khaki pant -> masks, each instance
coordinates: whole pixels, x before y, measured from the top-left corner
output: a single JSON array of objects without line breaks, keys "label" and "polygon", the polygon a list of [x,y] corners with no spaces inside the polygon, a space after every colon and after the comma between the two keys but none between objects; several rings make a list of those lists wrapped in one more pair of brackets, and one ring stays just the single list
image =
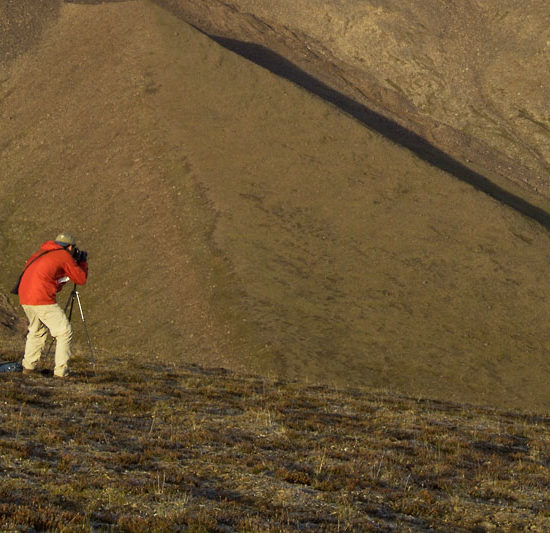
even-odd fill
[{"label": "khaki pant", "polygon": [[72,327],[63,309],[57,304],[50,305],[22,305],[23,309],[29,321],[29,325],[24,356],[22,363],[24,369],[35,369],[40,359],[47,337],[48,329],[56,341],[55,362],[54,375],[61,377],[69,375],[68,362],[71,356],[72,344]]}]

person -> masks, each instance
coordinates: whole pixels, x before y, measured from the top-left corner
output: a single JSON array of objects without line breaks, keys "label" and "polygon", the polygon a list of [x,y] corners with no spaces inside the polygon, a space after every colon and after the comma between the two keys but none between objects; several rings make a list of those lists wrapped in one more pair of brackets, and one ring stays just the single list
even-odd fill
[{"label": "person", "polygon": [[[64,311],[56,302],[57,294],[69,280],[78,285],[86,284],[88,274],[87,254],[78,250],[75,239],[70,233],[62,232],[53,240],[44,242],[38,251],[29,258],[21,277],[18,291],[19,301],[28,319],[29,324],[22,367],[25,374],[36,372],[46,340],[48,331],[56,341],[54,376],[62,378],[69,375],[69,361],[71,357],[73,332],[71,325]],[[79,260],[75,259],[74,254]]]}]

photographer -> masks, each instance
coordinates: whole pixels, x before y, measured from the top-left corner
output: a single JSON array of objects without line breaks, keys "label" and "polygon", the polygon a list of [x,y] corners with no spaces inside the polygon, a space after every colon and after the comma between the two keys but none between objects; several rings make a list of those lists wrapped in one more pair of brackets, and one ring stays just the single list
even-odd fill
[{"label": "photographer", "polygon": [[72,327],[64,311],[56,302],[56,295],[69,280],[78,285],[86,283],[88,273],[87,254],[76,247],[75,239],[69,233],[60,233],[54,241],[48,241],[42,244],[41,248],[29,258],[22,273],[17,291],[20,303],[29,321],[29,325],[23,362],[23,373],[31,373],[35,371],[41,356],[46,341],[48,328],[56,342],[54,377],[66,377],[69,373],[68,363],[71,356],[72,340]]}]

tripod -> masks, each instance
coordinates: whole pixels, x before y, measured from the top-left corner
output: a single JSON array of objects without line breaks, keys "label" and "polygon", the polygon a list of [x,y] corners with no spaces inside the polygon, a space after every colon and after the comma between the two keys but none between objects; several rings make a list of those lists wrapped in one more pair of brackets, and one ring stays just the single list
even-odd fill
[{"label": "tripod", "polygon": [[[71,320],[75,301],[77,302],[81,318],[84,328],[90,353],[90,361],[95,369],[95,361],[94,352],[91,341],[88,331],[82,307],[78,290],[76,284],[73,284],[73,288],[65,305],[64,311],[66,315],[69,308],[68,319],[70,323]],[[48,356],[52,347],[53,343],[53,338],[49,346],[48,351],[46,355]]]}]

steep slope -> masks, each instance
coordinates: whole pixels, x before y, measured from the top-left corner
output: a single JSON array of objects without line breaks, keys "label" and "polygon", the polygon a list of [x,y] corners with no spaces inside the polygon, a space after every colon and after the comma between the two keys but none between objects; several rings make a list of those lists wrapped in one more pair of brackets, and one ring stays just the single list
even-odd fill
[{"label": "steep slope", "polygon": [[154,104],[147,99],[157,91],[146,70],[154,63],[155,36],[162,41],[163,30],[151,23],[151,7],[142,3],[133,5],[119,4],[94,6],[63,4],[60,18],[28,56],[20,58],[9,71],[3,85],[2,116],[5,127],[2,132],[3,153],[2,235],[4,246],[2,275],[8,289],[28,255],[42,240],[50,238],[61,228],[70,228],[79,238],[79,245],[91,253],[91,278],[82,298],[99,346],[114,346],[123,353],[130,345],[148,354],[163,348],[179,353],[183,344],[193,346],[193,353],[203,352],[211,364],[216,362],[215,341],[203,341],[209,330],[208,296],[204,296],[189,263],[186,241],[191,237],[180,221],[181,215],[170,176],[185,154],[165,138],[156,119]]},{"label": "steep slope", "polygon": [[412,394],[544,410],[550,405],[548,382],[549,311],[545,306],[550,288],[545,284],[550,244],[545,228],[430,165],[320,99],[230,52],[151,2],[61,3],[58,20],[47,28],[30,52],[21,55],[3,72],[0,99],[1,237],[0,283],[7,293],[28,253],[62,227],[72,230],[91,257],[90,283],[82,292],[82,302],[103,366],[115,365],[118,356],[196,362],[332,383],[384,387]]},{"label": "steep slope", "polygon": [[[429,0],[408,5],[392,0],[343,0],[336,3],[325,0],[283,0],[274,7],[259,0],[155,0],[210,34],[230,39],[226,44],[242,51],[251,43],[273,50],[337,90],[404,126],[453,157],[477,169],[505,187],[516,189],[548,208],[550,185],[548,174],[550,158],[550,123],[546,103],[550,95],[550,14],[546,0],[530,0],[519,4],[513,0],[470,0],[443,4],[436,0]],[[267,60],[257,48],[253,54],[260,60]]]}]

